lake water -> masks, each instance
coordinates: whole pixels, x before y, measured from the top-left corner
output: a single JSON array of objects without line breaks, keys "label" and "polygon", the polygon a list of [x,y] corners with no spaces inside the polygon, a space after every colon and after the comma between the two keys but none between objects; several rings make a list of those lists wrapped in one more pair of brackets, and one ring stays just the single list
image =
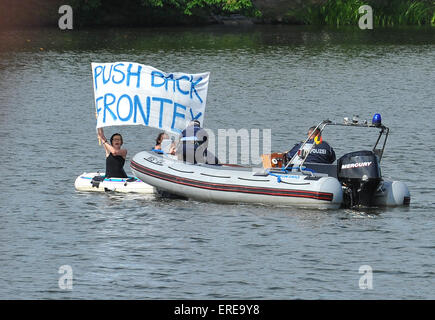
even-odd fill
[{"label": "lake water", "polygon": [[[256,26],[240,28],[214,26],[195,28],[79,30],[64,32],[55,29],[0,31],[0,172],[0,299],[435,299],[435,188],[430,176],[433,171],[435,144],[433,137],[435,94],[435,29],[415,28],[362,31],[358,29],[322,29],[288,26]],[[165,71],[211,72],[205,121],[208,129],[272,128],[272,151],[285,151],[305,137],[307,128],[327,118],[336,121],[357,114],[363,119],[370,119],[374,113],[381,112],[384,124],[391,129],[382,164],[383,174],[407,183],[411,193],[411,206],[398,208],[325,211],[252,205],[228,205],[179,200],[157,199],[151,196],[81,193],[74,190],[74,181],[79,174],[104,169],[104,152],[96,140],[91,67],[92,62],[132,61],[150,65]],[[106,128],[106,136],[120,130],[129,153],[125,168],[130,174],[129,161],[134,154],[152,145],[158,130],[141,127]],[[324,137],[335,148],[337,155],[369,147],[376,141],[363,130],[350,132],[327,130]],[[373,272],[373,289],[361,290],[359,267],[369,265]],[[73,289],[61,288],[59,267],[69,265],[73,273]]]}]

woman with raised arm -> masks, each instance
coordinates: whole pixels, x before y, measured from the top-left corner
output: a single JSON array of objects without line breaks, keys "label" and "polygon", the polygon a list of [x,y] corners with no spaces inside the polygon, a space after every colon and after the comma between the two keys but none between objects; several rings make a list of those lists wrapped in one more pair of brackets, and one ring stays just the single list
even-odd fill
[{"label": "woman with raised arm", "polygon": [[110,144],[105,136],[102,128],[98,128],[98,136],[104,147],[106,152],[106,178],[116,177],[117,178],[126,178],[128,177],[123,168],[127,154],[127,150],[120,147],[123,145],[123,140],[121,134],[117,133],[113,134],[110,139]]}]

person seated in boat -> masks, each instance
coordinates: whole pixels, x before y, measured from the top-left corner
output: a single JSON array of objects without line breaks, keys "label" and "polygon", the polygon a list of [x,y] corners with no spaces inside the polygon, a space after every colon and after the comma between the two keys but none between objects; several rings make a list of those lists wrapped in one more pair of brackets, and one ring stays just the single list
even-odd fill
[{"label": "person seated in boat", "polygon": [[121,134],[117,133],[113,134],[110,139],[110,144],[105,136],[102,128],[98,128],[98,136],[103,145],[105,149],[106,155],[106,173],[105,177],[108,178],[114,177],[119,178],[126,178],[128,177],[126,173],[123,168],[127,154],[127,150],[122,148],[123,140]]},{"label": "person seated in boat", "polygon": [[219,160],[215,157],[213,153],[207,150],[208,142],[208,135],[206,131],[201,126],[200,121],[194,120],[182,131],[179,143],[179,147],[176,152],[179,160],[190,162],[195,164],[197,163],[218,164]]},{"label": "person seated in boat", "polygon": [[169,136],[164,132],[160,132],[162,133],[159,133],[156,139],[156,143],[154,147],[155,150],[162,150],[161,148],[161,144],[164,139],[169,139]]},{"label": "person seated in boat", "polygon": [[[156,143],[153,149],[153,151],[159,152],[159,150],[162,154],[164,151],[162,148],[162,144],[163,140],[169,140],[169,136],[167,133],[163,132],[160,132],[156,139]],[[168,153],[172,155],[176,154],[175,153],[175,143],[174,145],[173,141],[169,147]]]},{"label": "person seated in boat", "polygon": [[[315,126],[309,128],[308,133],[309,140],[306,142],[309,144],[314,144],[305,162],[312,163],[321,163],[332,164],[336,160],[336,156],[335,152],[331,146],[325,141],[323,141],[320,130]],[[286,162],[290,161],[302,145],[304,143],[302,142],[296,144],[291,150],[286,153]]]}]

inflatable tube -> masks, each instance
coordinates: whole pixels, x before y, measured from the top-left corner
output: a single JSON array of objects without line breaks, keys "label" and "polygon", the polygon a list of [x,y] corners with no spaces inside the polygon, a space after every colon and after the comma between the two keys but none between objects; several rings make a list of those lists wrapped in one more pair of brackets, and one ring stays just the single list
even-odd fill
[{"label": "inflatable tube", "polygon": [[135,176],[160,190],[182,197],[203,201],[210,201],[226,203],[256,203],[334,209],[341,207],[343,197],[341,185],[336,178],[329,177],[325,174],[314,175],[310,172],[306,173],[288,173],[278,172],[263,174],[255,172],[259,169],[239,166],[192,164],[172,159],[164,155],[151,152],[143,151],[134,156],[131,162],[131,169]]},{"label": "inflatable tube", "polygon": [[406,206],[410,204],[411,196],[408,188],[403,182],[399,181],[384,180],[381,186],[375,196],[375,202],[374,200],[375,205],[382,206],[401,206],[405,205]]}]

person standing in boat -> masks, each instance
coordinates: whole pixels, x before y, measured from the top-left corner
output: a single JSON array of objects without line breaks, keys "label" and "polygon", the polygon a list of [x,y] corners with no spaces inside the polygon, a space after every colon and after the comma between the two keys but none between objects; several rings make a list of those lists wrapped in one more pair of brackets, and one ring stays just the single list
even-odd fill
[{"label": "person standing in boat", "polygon": [[102,128],[98,128],[98,136],[103,145],[105,149],[106,155],[106,178],[116,177],[117,178],[126,178],[128,177],[126,173],[123,168],[127,154],[127,150],[122,148],[123,140],[121,134],[117,133],[113,134],[110,139],[110,144],[105,136]]},{"label": "person standing in boat", "polygon": [[[323,141],[320,130],[315,126],[309,128],[308,133],[307,132],[309,139],[306,144],[314,144],[306,160],[306,162],[311,163],[321,163],[332,164],[336,160],[336,156],[335,152],[331,146],[325,141]],[[291,150],[287,152],[286,157],[287,161],[290,161],[303,144],[302,142],[296,144]]]}]

